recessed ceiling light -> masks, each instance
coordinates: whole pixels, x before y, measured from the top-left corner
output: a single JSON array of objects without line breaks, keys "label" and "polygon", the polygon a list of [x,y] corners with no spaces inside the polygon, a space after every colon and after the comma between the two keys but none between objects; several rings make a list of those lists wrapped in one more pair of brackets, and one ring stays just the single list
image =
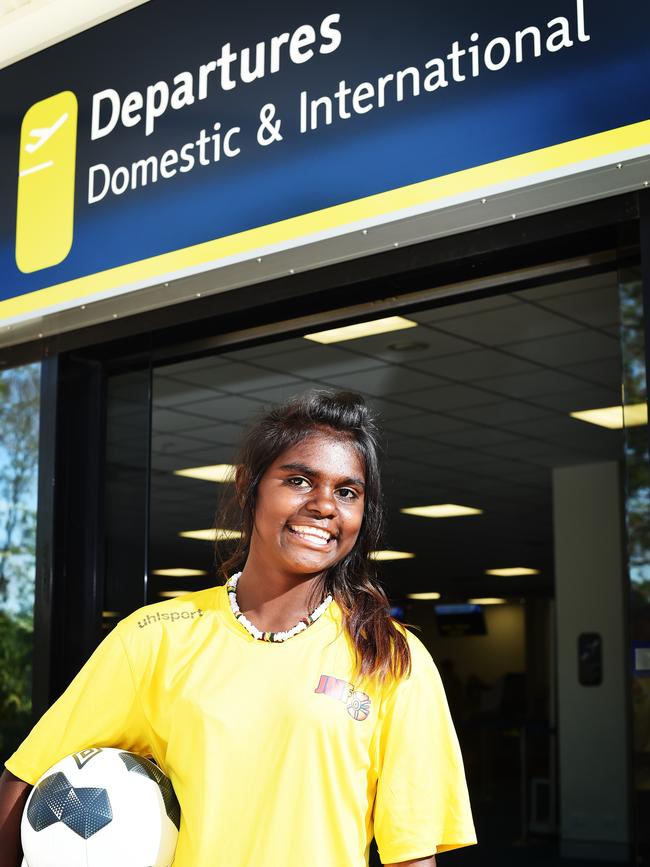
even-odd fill
[{"label": "recessed ceiling light", "polygon": [[610,429],[621,429],[625,427],[631,427],[644,425],[648,424],[648,416],[647,403],[639,403],[635,404],[620,405],[573,412],[568,415],[572,417],[596,425]]},{"label": "recessed ceiling light", "polygon": [[485,570],[485,574],[494,576],[505,577],[510,577],[530,575],[536,575],[540,574],[540,570],[527,567],[509,567],[505,568],[498,568]]},{"label": "recessed ceiling light", "polygon": [[378,550],[370,553],[369,558],[376,561],[384,561],[406,559],[411,559],[415,557],[415,553],[392,550]]},{"label": "recessed ceiling light", "polygon": [[219,541],[237,539],[241,537],[241,532],[237,530],[226,529],[222,528],[211,528],[209,529],[194,530],[188,531],[183,531],[178,534],[182,537],[192,539],[208,541]]},{"label": "recessed ceiling light", "polygon": [[491,605],[504,604],[508,601],[504,598],[492,597],[480,597],[476,598],[472,598],[468,600],[469,603],[479,605]]},{"label": "recessed ceiling light", "polygon": [[190,592],[192,592],[185,589],[181,590],[172,590],[160,591],[157,596],[168,598],[174,598],[179,596],[186,595]]},{"label": "recessed ceiling light", "polygon": [[430,518],[443,518],[482,514],[483,510],[471,507],[448,503],[404,508],[400,509],[400,513]]},{"label": "recessed ceiling light", "polygon": [[429,344],[422,341],[397,341],[387,345],[386,349],[393,352],[409,352],[428,348]]},{"label": "recessed ceiling light", "polygon": [[174,471],[175,475],[221,483],[233,482],[235,477],[236,465],[228,464],[213,465],[189,468]]},{"label": "recessed ceiling light", "polygon": [[415,593],[407,594],[407,598],[415,600],[437,600],[441,598],[441,594],[437,592],[423,592],[421,593]]},{"label": "recessed ceiling light", "polygon": [[114,619],[121,616],[121,612],[117,611],[106,610],[101,612],[104,619]]},{"label": "recessed ceiling light", "polygon": [[185,568],[170,568],[166,569],[153,570],[152,574],[165,577],[187,577],[202,576],[207,574],[208,571]]},{"label": "recessed ceiling light", "polygon": [[416,327],[418,323],[399,316],[393,316],[384,318],[303,335],[306,339],[323,344],[332,343],[366,337],[393,331]]}]

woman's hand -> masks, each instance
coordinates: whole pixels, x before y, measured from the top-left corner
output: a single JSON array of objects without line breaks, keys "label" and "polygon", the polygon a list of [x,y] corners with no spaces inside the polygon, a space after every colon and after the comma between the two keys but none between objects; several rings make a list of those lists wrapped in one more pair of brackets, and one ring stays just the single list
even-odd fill
[{"label": "woman's hand", "polygon": [[32,786],[15,776],[5,769],[0,779],[0,867],[20,867],[23,854],[20,837],[20,828],[23,811]]}]

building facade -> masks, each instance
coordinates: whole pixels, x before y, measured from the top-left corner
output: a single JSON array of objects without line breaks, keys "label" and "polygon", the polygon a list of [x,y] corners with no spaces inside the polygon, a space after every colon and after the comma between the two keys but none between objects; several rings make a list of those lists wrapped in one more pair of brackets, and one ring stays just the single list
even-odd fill
[{"label": "building facade", "polygon": [[0,623],[3,629],[2,748],[6,756],[119,618],[140,606],[214,583],[213,544],[227,548],[233,528],[213,524],[242,430],[261,408],[313,387],[355,389],[378,411],[384,432],[388,541],[379,566],[397,615],[417,628],[441,670],[462,743],[481,844],[467,859],[501,858],[513,841],[588,862],[648,863],[650,768],[650,619],[646,321],[650,260],[646,14],[630,1],[617,15],[597,0],[485,7],[469,0],[443,12],[425,4],[317,7],[287,3],[265,14],[252,6],[227,15],[204,2],[153,0],[5,68],[2,181],[6,196],[0,224],[2,442],[0,446]]}]

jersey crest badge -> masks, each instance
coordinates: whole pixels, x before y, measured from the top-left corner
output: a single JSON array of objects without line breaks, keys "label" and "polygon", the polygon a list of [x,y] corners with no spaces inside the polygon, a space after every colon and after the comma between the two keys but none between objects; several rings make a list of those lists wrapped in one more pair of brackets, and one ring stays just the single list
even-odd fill
[{"label": "jersey crest badge", "polygon": [[328,696],[344,703],[349,714],[352,718],[358,721],[364,720],[369,716],[371,707],[371,699],[366,693],[355,689],[354,685],[336,677],[322,674],[314,692]]}]

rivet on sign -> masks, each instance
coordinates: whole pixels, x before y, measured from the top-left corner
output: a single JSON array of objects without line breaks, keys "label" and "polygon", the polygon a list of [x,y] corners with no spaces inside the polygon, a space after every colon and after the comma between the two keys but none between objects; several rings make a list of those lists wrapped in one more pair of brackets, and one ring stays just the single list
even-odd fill
[{"label": "rivet on sign", "polygon": [[515,220],[517,215],[513,213],[512,215],[511,213],[511,219]]},{"label": "rivet on sign", "polygon": [[617,169],[622,169],[622,165],[621,163],[617,163]]},{"label": "rivet on sign", "polygon": [[197,298],[200,298],[201,297],[201,293],[199,292],[197,292],[196,295]]},{"label": "rivet on sign", "polygon": [[368,230],[367,229],[363,229],[362,232],[363,235],[367,235],[368,234]]},{"label": "rivet on sign", "polygon": [[646,181],[644,181],[644,187],[646,187],[650,184],[649,183],[646,179]]},{"label": "rivet on sign", "polygon": [[486,198],[482,198],[481,200],[481,204],[486,204],[487,200]]},{"label": "rivet on sign", "polygon": [[167,283],[166,281],[164,284],[165,287],[168,287],[169,285],[168,281]]},{"label": "rivet on sign", "polygon": [[39,333],[38,336],[40,338],[44,337],[43,336],[43,333]]},{"label": "rivet on sign", "polygon": [[399,242],[394,242],[393,246],[396,247],[400,246],[399,245]]},{"label": "rivet on sign", "polygon": [[258,257],[257,260],[258,263],[261,263],[262,262],[262,258],[260,257]]},{"label": "rivet on sign", "polygon": [[84,310],[86,309],[86,305],[81,305],[81,309]]},{"label": "rivet on sign", "polygon": [[118,314],[114,313],[113,316],[113,318],[117,318]]},{"label": "rivet on sign", "polygon": [[289,273],[292,274],[296,273],[295,272],[295,270],[294,269],[290,269]]}]

